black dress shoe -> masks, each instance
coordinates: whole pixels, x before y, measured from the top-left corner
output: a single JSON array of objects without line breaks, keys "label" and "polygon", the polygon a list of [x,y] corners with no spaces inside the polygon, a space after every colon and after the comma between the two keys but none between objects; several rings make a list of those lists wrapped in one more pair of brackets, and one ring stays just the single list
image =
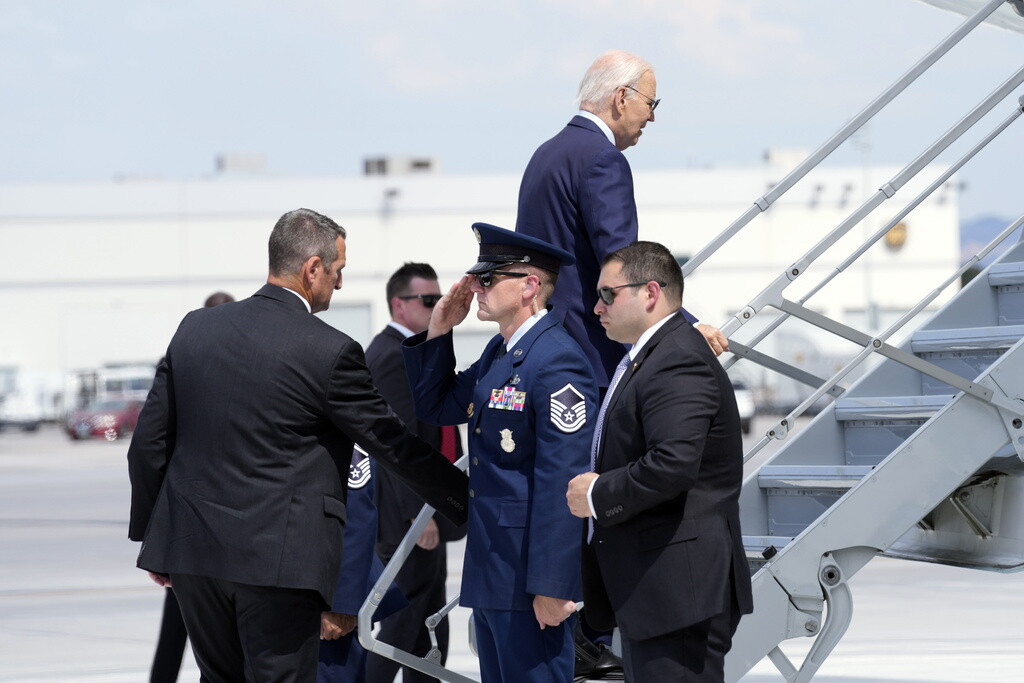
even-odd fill
[{"label": "black dress shoe", "polygon": [[581,683],[590,680],[624,680],[622,660],[603,644],[590,641],[582,632],[577,624],[574,634],[575,660],[574,671],[574,683]]}]

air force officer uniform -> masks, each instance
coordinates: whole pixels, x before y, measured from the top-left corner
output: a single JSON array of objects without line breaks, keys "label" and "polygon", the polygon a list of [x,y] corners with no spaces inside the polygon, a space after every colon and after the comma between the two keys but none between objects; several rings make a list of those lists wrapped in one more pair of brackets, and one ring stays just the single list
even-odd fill
[{"label": "air force officer uniform", "polygon": [[[498,334],[487,345],[480,359],[465,371],[456,374],[451,332],[428,340],[425,332],[402,343],[418,416],[425,421],[446,425],[468,423],[470,467],[469,525],[460,604],[472,608],[483,682],[572,681],[573,665],[572,618],[542,630],[533,612],[535,595],[577,601],[581,596],[579,565],[582,525],[563,505],[565,485],[575,472],[587,467],[598,393],[589,363],[580,348],[554,316],[541,309],[525,321],[506,339]],[[486,277],[499,268],[528,264],[552,272],[573,261],[571,255],[540,240],[483,224],[475,224],[481,244],[479,262],[470,271],[483,289],[509,280]]]}]

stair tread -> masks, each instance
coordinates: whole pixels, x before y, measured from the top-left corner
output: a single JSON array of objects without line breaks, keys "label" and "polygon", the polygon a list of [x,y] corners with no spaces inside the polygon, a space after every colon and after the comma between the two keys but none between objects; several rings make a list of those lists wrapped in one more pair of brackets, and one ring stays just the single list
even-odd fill
[{"label": "stair tread", "polygon": [[927,419],[947,404],[953,395],[940,395],[893,396],[877,397],[842,397],[835,401],[834,415],[837,421],[912,419]]},{"label": "stair tread", "polygon": [[989,268],[988,275],[989,285],[994,286],[1020,284],[1024,284],[1024,262],[1011,262],[994,264]]},{"label": "stair tread", "polygon": [[1003,349],[1008,348],[1024,337],[1024,325],[994,325],[990,326],[928,330],[920,330],[914,333],[911,343],[912,351],[917,353],[945,351]]},{"label": "stair tread", "polygon": [[836,466],[814,465],[764,465],[758,471],[758,483],[761,488],[812,488],[841,489],[850,488],[862,479],[874,468],[870,465],[844,465]]}]

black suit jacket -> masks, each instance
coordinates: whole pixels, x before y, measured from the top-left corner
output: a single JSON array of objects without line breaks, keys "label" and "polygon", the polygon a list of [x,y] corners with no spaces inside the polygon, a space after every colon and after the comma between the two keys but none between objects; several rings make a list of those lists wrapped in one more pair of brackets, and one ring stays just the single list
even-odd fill
[{"label": "black suit jacket", "polygon": [[742,444],[740,424],[731,383],[702,336],[678,314],[663,325],[643,347],[618,384],[606,412],[592,495],[596,516],[594,537],[584,553],[584,594],[586,619],[597,628],[607,628],[616,621],[628,638],[641,640],[678,630],[732,609],[744,613],[752,611],[750,575],[742,544],[739,520],[738,498],[742,483]]},{"label": "black suit jacket", "polygon": [[195,574],[249,584],[317,590],[330,605],[340,563],[348,468],[354,442],[405,479],[409,487],[458,523],[466,521],[467,477],[407,430],[375,390],[359,344],[308,312],[295,294],[268,284],[247,300],[188,313],[173,337],[138,422],[128,454],[132,493],[129,538],[143,541],[137,566],[154,572]]},{"label": "black suit jacket", "polygon": [[[417,420],[404,357],[401,347],[404,337],[400,331],[388,325],[372,340],[366,351],[366,360],[377,389],[392,409],[413,433],[438,450],[441,444],[441,427]],[[410,527],[410,521],[416,517],[423,505],[423,500],[412,492],[400,479],[385,471],[379,469],[375,479],[378,513],[378,555],[388,560]],[[442,541],[446,542],[465,537],[466,526],[457,527],[441,517],[437,520]],[[462,455],[461,439],[456,439],[457,454]]]}]

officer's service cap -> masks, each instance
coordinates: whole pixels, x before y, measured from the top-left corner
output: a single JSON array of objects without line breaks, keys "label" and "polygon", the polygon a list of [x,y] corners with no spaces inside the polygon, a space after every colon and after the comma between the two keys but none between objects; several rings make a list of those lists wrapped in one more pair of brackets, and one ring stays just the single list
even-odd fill
[{"label": "officer's service cap", "polygon": [[536,238],[492,225],[478,222],[473,224],[472,228],[480,244],[478,262],[471,269],[467,270],[467,274],[478,274],[517,263],[529,264],[557,274],[561,266],[574,265],[575,257],[567,251]]}]

